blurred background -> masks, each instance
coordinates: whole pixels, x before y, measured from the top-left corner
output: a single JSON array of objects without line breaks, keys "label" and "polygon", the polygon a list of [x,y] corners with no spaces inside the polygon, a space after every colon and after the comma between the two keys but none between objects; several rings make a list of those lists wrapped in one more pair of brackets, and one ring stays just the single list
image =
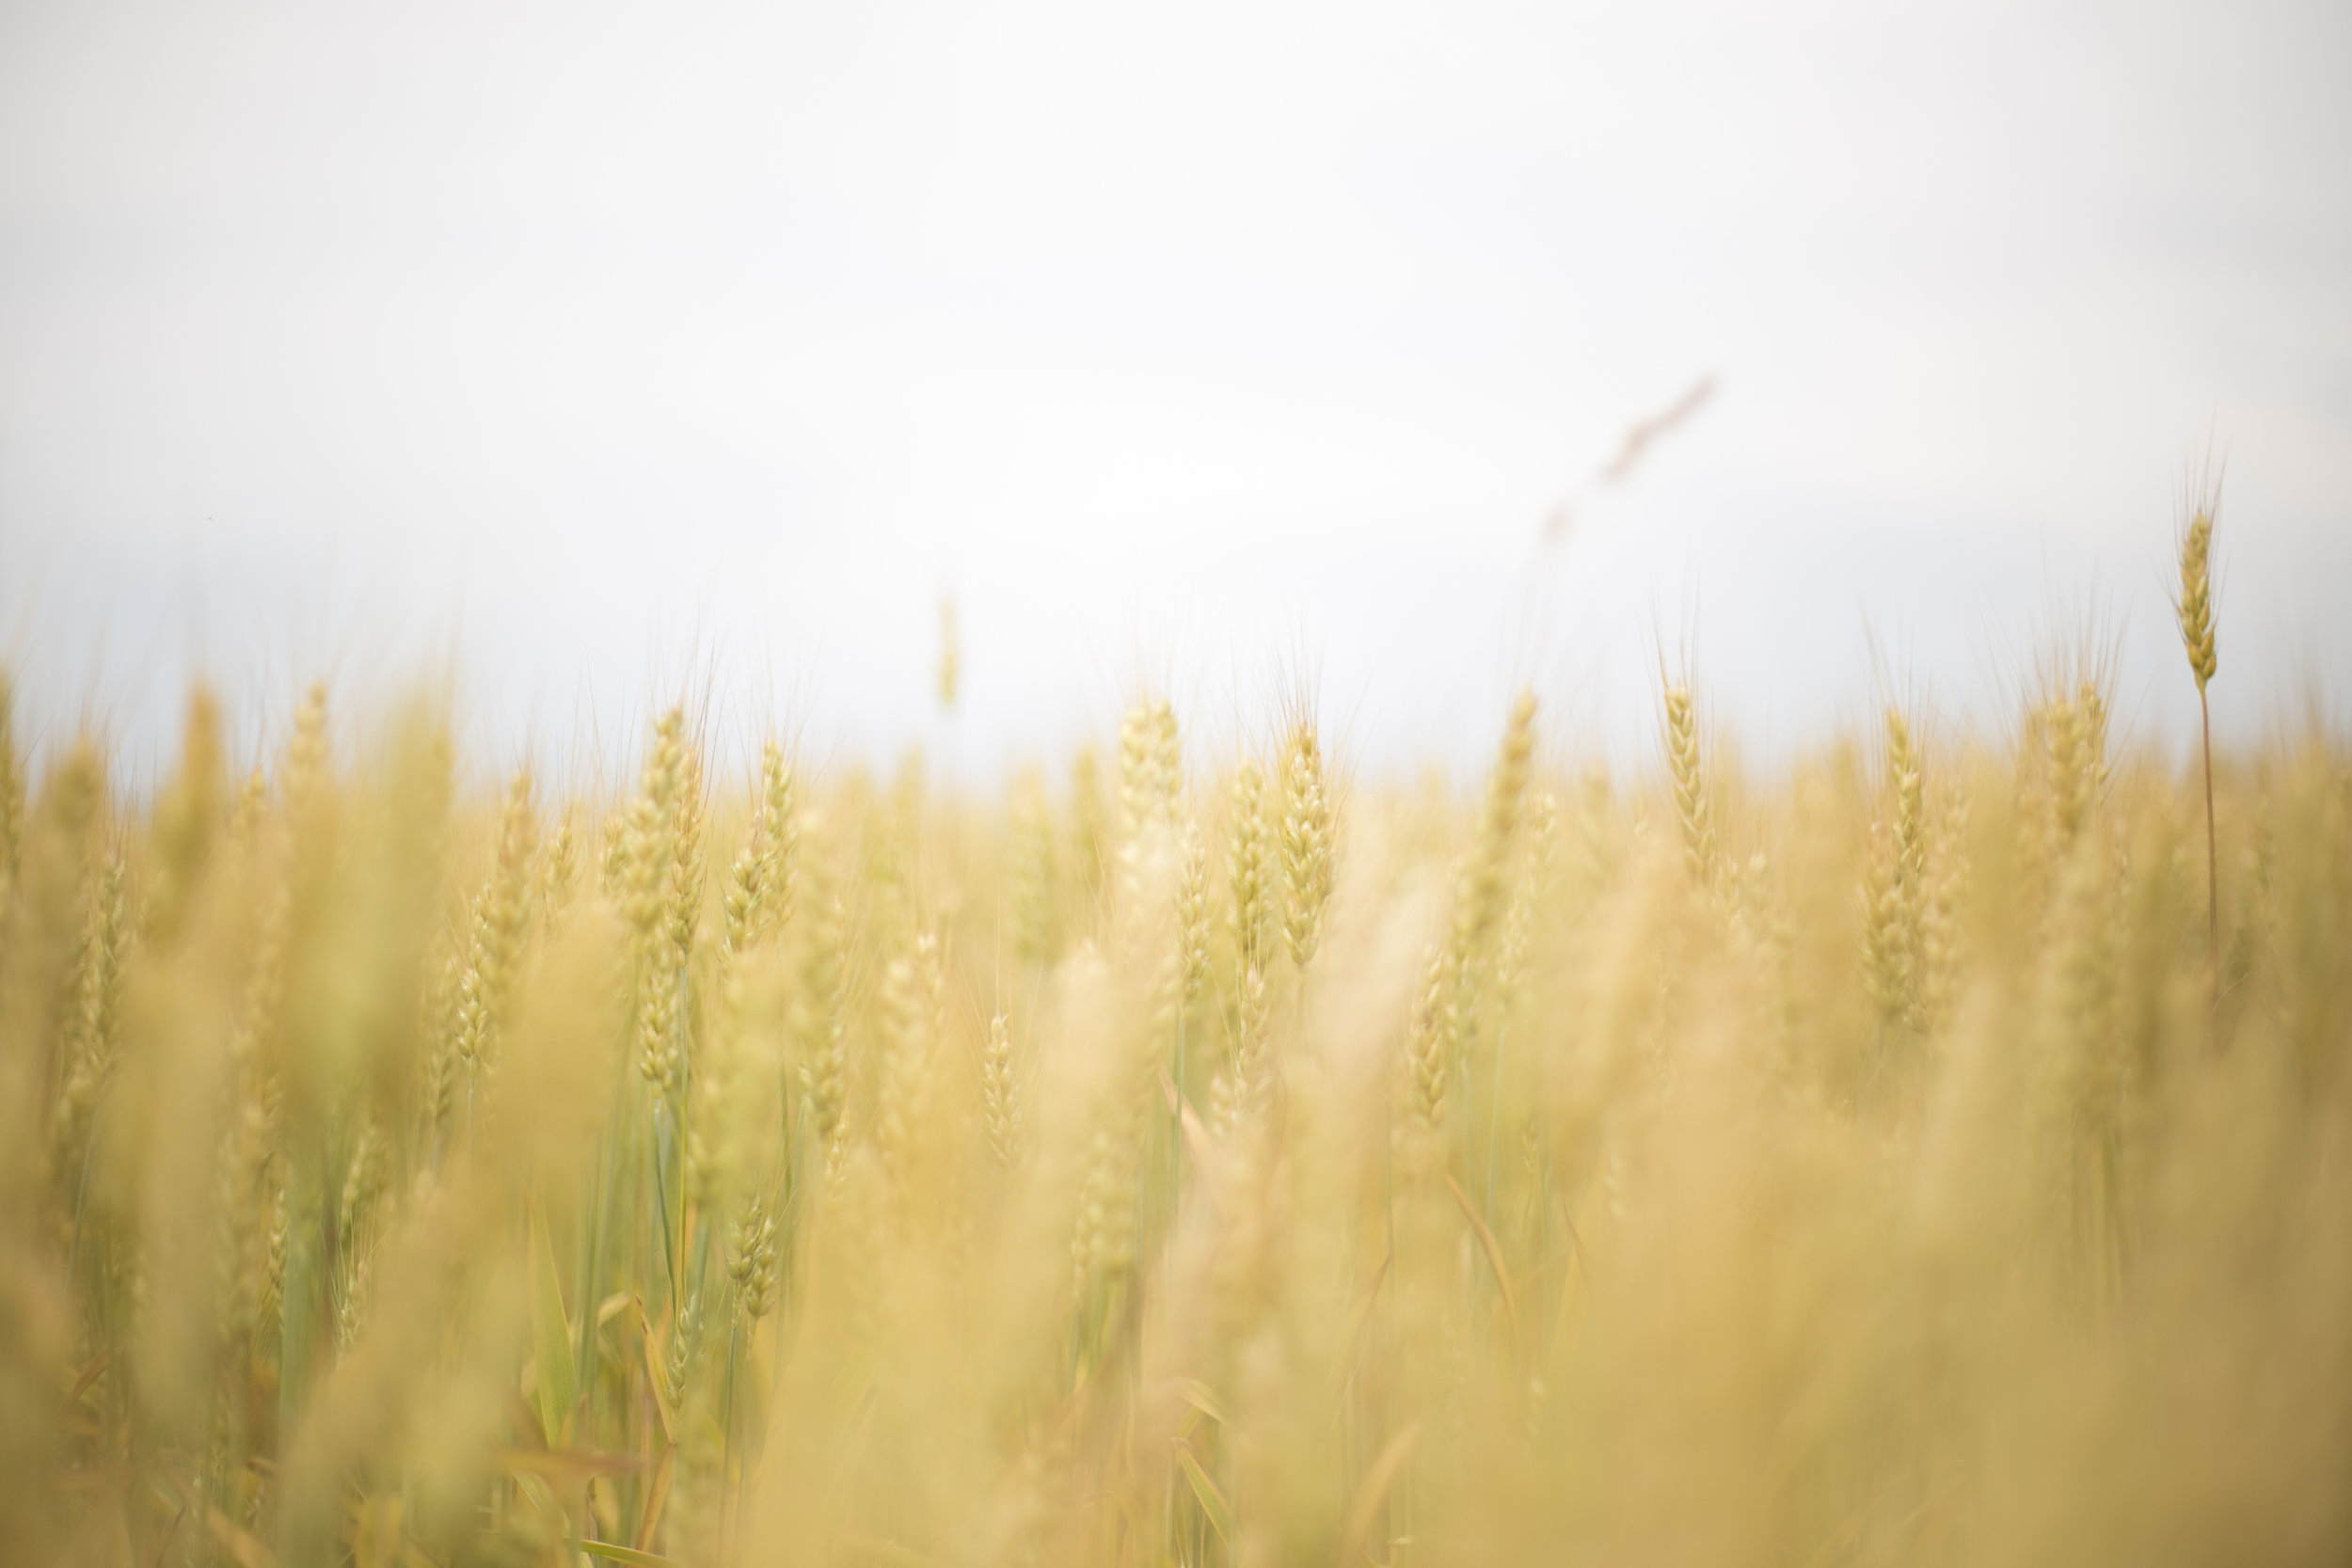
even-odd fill
[{"label": "blurred background", "polygon": [[[1169,689],[1210,751],[1307,686],[1359,770],[1484,754],[1510,688],[1534,680],[1572,742],[1647,759],[1659,660],[1690,667],[1726,737],[1761,761],[1870,715],[1892,682],[1958,725],[1994,721],[2047,641],[2090,636],[2114,649],[2121,727],[2179,749],[2196,713],[2165,602],[2184,489],[2221,467],[2218,732],[2249,740],[2315,701],[2343,716],[2352,660],[2352,8],[2322,3],[1964,4],[1037,4],[191,6],[0,3],[0,646],[33,736],[95,722],[147,757],[169,748],[187,681],[209,674],[258,746],[314,674],[362,703],[392,680],[446,675],[489,767],[526,745],[568,765],[630,746],[651,703],[707,688],[722,731],[780,716],[817,755],[892,761],[908,744],[977,779],[1110,721],[1138,683]],[[962,680],[952,718],[937,705],[941,602],[957,604]]]}]

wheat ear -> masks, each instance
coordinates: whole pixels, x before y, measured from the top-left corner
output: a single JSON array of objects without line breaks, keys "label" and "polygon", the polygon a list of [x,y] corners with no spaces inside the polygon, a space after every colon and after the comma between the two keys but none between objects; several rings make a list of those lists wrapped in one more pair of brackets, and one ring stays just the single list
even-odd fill
[{"label": "wheat ear", "polygon": [[2175,608],[2186,655],[2199,695],[2208,851],[2208,948],[2215,987],[2218,988],[2217,868],[2208,686],[2217,670],[2215,629],[2210,593],[2210,558],[2215,505],[2210,495],[2196,502],[2180,542],[2180,586]]},{"label": "wheat ear", "polygon": [[1311,727],[1302,723],[1293,739],[1283,772],[1284,811],[1280,832],[1285,898],[1284,938],[1295,966],[1303,971],[1320,945],[1325,911],[1332,892],[1334,872],[1333,818],[1317,736]]},{"label": "wheat ear", "polygon": [[1664,693],[1667,744],[1677,810],[1692,880],[1705,884],[1712,879],[1716,844],[1697,735],[1692,693],[1686,683],[1669,683]]}]

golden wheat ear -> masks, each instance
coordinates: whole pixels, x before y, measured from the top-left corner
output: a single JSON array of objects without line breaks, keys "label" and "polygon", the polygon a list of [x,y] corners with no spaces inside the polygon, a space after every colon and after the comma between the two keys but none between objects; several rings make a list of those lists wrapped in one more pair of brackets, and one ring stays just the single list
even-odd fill
[{"label": "golden wheat ear", "polygon": [[1711,881],[1715,872],[1716,840],[1697,729],[1693,695],[1688,683],[1673,682],[1664,690],[1665,736],[1677,818],[1680,825],[1688,865],[1693,880],[1703,885]]},{"label": "golden wheat ear", "polygon": [[1283,803],[1281,847],[1285,903],[1283,935],[1294,965],[1303,971],[1319,948],[1325,912],[1332,892],[1334,874],[1334,824],[1319,742],[1311,724],[1302,722],[1292,740],[1282,775]]},{"label": "golden wheat ear", "polygon": [[2181,531],[2176,616],[2199,699],[2208,854],[2208,959],[2217,998],[2218,985],[2217,864],[2208,687],[2217,670],[2214,610],[2211,594],[2211,552],[2218,492],[2210,488],[2191,501],[2189,517]]}]

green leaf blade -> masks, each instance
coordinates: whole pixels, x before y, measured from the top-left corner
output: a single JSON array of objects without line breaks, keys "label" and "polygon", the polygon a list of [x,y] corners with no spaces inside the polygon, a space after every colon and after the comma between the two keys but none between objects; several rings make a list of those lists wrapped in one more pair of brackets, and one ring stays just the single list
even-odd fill
[{"label": "green leaf blade", "polygon": [[573,1359],[571,1332],[564,1306],[561,1286],[543,1211],[534,1203],[532,1223],[532,1270],[531,1310],[537,1360],[537,1401],[545,1439],[551,1448],[561,1446],[563,1426],[577,1398],[577,1374]]}]

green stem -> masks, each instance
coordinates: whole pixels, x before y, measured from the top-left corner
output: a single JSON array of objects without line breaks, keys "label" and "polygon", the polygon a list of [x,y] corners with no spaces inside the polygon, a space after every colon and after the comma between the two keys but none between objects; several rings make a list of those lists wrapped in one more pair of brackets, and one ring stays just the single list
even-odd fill
[{"label": "green stem", "polygon": [[739,1502],[740,1478],[736,1469],[738,1446],[736,1396],[739,1353],[739,1310],[731,1310],[725,1386],[723,1397],[723,1447],[722,1455],[723,1521],[721,1564],[723,1568],[732,1560],[734,1528]]},{"label": "green stem", "polygon": [[610,1137],[599,1137],[590,1203],[580,1219],[582,1270],[578,1296],[580,1319],[574,1362],[580,1370],[580,1386],[587,1392],[591,1420],[595,1410],[595,1392],[598,1379],[592,1354],[597,1349],[596,1318],[605,1197],[611,1148]]},{"label": "green stem", "polygon": [[679,1275],[677,1251],[671,1227],[663,1168],[661,1101],[658,1097],[654,1104],[651,1159],[656,1189],[658,1213],[668,1281],[674,1306],[679,1299]]}]

